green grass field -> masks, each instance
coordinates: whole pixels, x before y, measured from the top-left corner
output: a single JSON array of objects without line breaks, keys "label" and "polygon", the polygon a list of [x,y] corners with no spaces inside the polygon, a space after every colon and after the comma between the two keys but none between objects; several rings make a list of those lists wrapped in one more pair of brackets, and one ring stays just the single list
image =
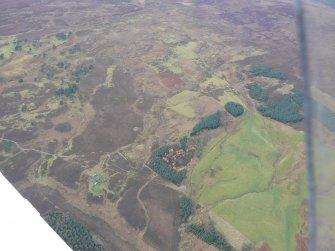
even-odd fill
[{"label": "green grass field", "polygon": [[[235,128],[235,132],[229,133],[223,132],[220,136],[211,141],[204,151],[203,156],[191,173],[190,178],[193,191],[199,200],[206,206],[210,207],[212,211],[233,225],[253,242],[266,241],[274,251],[295,250],[295,234],[298,228],[299,220],[298,210],[305,196],[305,174],[303,169],[287,174],[302,161],[303,155],[297,150],[303,141],[303,133],[298,132],[291,128],[254,114],[246,114],[242,119],[239,128]],[[279,180],[278,184],[273,181]]]},{"label": "green grass field", "polygon": [[91,187],[90,192],[91,192],[96,196],[102,196],[104,195],[104,191],[100,186],[96,185],[95,185]]}]

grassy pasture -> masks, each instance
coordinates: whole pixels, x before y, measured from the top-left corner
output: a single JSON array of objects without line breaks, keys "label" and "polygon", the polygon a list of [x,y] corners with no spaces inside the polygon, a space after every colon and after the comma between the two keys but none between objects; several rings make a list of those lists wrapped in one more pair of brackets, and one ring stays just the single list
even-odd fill
[{"label": "grassy pasture", "polygon": [[[295,235],[299,222],[298,210],[305,195],[305,187],[304,172],[299,171],[288,174],[303,157],[297,150],[303,139],[303,134],[289,127],[281,125],[255,114],[246,114],[237,128],[232,132],[224,132],[219,136],[211,141],[204,151],[202,157],[190,175],[190,180],[193,191],[198,199],[205,205],[210,207],[219,216],[223,218],[234,226],[253,242],[264,240],[269,243],[273,250],[295,250]],[[275,183],[278,178],[281,182]]]}]

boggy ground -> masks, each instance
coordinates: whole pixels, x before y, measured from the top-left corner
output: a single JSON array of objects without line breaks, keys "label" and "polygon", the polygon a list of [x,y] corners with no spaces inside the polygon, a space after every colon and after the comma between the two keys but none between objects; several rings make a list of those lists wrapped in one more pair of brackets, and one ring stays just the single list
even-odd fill
[{"label": "boggy ground", "polygon": [[[199,120],[223,107],[227,101],[236,101],[244,104],[249,113],[257,113],[255,102],[248,97],[246,85],[257,82],[277,96],[284,90],[288,92],[301,85],[298,67],[298,44],[296,39],[293,7],[290,1],[230,1],[176,0],[162,1],[147,0],[113,1],[66,1],[62,0],[36,1],[7,0],[0,3],[0,54],[5,55],[0,61],[0,170],[27,199],[43,214],[54,208],[59,208],[86,225],[93,234],[102,241],[107,250],[213,250],[189,234],[180,234],[179,197],[184,194],[192,195],[189,178],[182,187],[177,187],[156,176],[146,164],[153,150],[165,144],[176,144],[182,136],[188,133]],[[251,76],[248,71],[252,65],[263,65],[273,67],[286,73],[289,80],[283,81]],[[78,90],[72,95],[55,95],[56,90],[68,88],[68,84],[77,84]],[[300,249],[304,246],[306,233],[302,231],[294,237]],[[224,115],[225,124],[233,132],[238,123]],[[204,145],[219,134],[202,134]],[[235,229],[229,240],[244,234]],[[57,38],[56,34],[62,32],[67,36],[64,40]],[[193,167],[201,156],[200,151],[192,161]],[[272,249],[266,242],[261,248],[268,250]],[[241,243],[233,243],[236,248],[240,249]]]}]

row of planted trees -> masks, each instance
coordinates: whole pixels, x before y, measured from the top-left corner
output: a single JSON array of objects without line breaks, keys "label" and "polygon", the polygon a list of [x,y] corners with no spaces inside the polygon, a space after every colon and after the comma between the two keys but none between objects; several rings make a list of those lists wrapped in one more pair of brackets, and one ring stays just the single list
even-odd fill
[{"label": "row of planted trees", "polygon": [[105,250],[103,246],[95,240],[86,227],[74,219],[63,213],[59,211],[51,211],[44,216],[45,221],[49,224],[54,231],[66,242],[71,249],[76,250],[99,251],[103,251]]},{"label": "row of planted trees", "polygon": [[[233,248],[223,235],[218,231],[214,228],[213,224],[208,224],[207,226],[203,224],[191,223],[186,226],[186,232],[190,233],[194,235],[206,243],[215,247],[223,251],[230,251],[234,250]],[[186,223],[193,212],[193,208],[194,206],[192,200],[185,196],[180,197],[180,215],[181,223]]]}]

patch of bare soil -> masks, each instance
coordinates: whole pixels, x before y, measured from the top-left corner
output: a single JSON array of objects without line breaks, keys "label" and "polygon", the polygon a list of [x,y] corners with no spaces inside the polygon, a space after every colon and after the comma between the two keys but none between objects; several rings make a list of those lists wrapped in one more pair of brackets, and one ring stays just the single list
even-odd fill
[{"label": "patch of bare soil", "polygon": [[164,86],[170,89],[174,89],[174,88],[179,86],[183,83],[181,79],[172,73],[167,71],[159,74],[160,79]]},{"label": "patch of bare soil", "polygon": [[140,198],[143,201],[148,213],[149,217],[149,222],[147,230],[144,236],[145,241],[151,244],[160,250],[177,250],[180,239],[180,236],[178,231],[180,214],[179,216],[179,193],[171,189],[159,184],[155,182],[151,182],[141,193]]}]

